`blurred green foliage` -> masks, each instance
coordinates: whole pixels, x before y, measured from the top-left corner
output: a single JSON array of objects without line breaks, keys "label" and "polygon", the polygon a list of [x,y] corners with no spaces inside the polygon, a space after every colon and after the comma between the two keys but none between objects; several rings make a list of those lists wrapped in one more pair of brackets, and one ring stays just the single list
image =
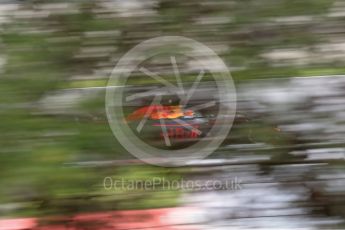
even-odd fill
[{"label": "blurred green foliage", "polygon": [[[104,95],[81,104],[79,108],[85,112],[86,116],[58,116],[41,114],[39,108],[39,100],[54,90],[79,87],[105,86],[108,75],[98,74],[99,79],[72,80],[73,75],[90,75],[100,61],[109,61],[109,56],[97,58],[92,57],[76,58],[76,54],[88,43],[106,44],[116,49],[110,56],[119,57],[140,41],[157,35],[181,35],[190,36],[202,42],[220,41],[230,47],[229,51],[221,54],[227,64],[246,68],[231,73],[236,81],[261,78],[286,77],[300,75],[333,74],[344,73],[343,65],[332,67],[323,66],[285,67],[274,67],[261,58],[260,53],[271,48],[292,47],[299,47],[317,42],[321,39],[313,34],[308,26],[303,25],[291,26],[275,26],[266,30],[262,28],[256,28],[257,24],[275,17],[288,16],[321,15],[327,12],[334,0],[262,0],[236,0],[224,5],[215,2],[194,0],[188,1],[160,0],[155,7],[157,14],[145,18],[149,21],[146,25],[140,23],[143,17],[102,17],[94,11],[101,8],[97,1],[77,2],[79,13],[67,14],[62,13],[56,14],[52,13],[45,19],[15,19],[2,26],[1,38],[2,42],[2,53],[6,55],[6,64],[0,78],[0,144],[1,148],[0,161],[0,199],[1,203],[20,202],[29,203],[19,212],[3,214],[34,214],[38,215],[108,209],[130,209],[167,206],[176,205],[179,191],[150,192],[136,191],[132,194],[125,190],[105,192],[102,184],[105,176],[132,178],[143,178],[164,177],[172,179],[180,176],[174,170],[154,167],[131,167],[107,166],[94,168],[77,166],[72,163],[88,161],[104,161],[129,158],[125,151],[114,138],[104,118]],[[202,16],[225,16],[230,18],[229,22],[210,26],[194,25],[195,20]],[[84,35],[88,32],[109,31],[119,31],[118,36],[105,38],[90,38]],[[31,9],[45,1],[29,1],[22,4],[23,9]],[[95,114],[100,115],[101,119],[94,119]]]}]

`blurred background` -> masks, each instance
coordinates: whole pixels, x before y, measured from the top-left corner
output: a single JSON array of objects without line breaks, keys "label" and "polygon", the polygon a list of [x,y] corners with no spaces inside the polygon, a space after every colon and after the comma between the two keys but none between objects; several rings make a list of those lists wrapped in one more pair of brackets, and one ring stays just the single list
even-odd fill
[{"label": "blurred background", "polygon": [[[345,2],[341,0],[180,0],[48,0],[0,0],[0,212],[0,229],[208,229],[251,228],[297,228],[314,229],[345,228],[345,139]],[[238,101],[238,118],[246,121],[234,126],[231,135],[248,137],[226,142],[213,154],[205,160],[193,162],[188,167],[166,168],[147,165],[132,157],[115,139],[106,120],[104,105],[105,89],[111,71],[123,54],[142,41],[163,35],[177,35],[194,39],[212,48],[226,63],[236,84]],[[105,177],[129,180],[150,180],[161,177],[168,181],[185,179],[206,181],[239,178],[243,187],[238,190],[210,190],[200,191],[177,189],[104,189]],[[167,75],[174,74],[170,63],[162,61],[154,64],[155,68]],[[193,62],[180,72],[184,77],[193,73]],[[150,84],[139,79],[132,84]]]}]

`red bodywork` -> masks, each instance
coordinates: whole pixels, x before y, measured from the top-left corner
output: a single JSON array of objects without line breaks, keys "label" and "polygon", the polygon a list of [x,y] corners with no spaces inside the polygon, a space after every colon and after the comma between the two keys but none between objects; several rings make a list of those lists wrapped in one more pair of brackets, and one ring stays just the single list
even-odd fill
[{"label": "red bodywork", "polygon": [[151,106],[146,106],[136,110],[134,112],[127,116],[126,120],[129,121],[134,121],[139,120],[145,117],[146,116],[150,119],[154,120],[163,119],[172,119],[179,118],[185,116],[191,116],[195,113],[194,112],[190,110],[183,110],[181,106],[177,105],[172,106],[154,105],[149,105]]}]

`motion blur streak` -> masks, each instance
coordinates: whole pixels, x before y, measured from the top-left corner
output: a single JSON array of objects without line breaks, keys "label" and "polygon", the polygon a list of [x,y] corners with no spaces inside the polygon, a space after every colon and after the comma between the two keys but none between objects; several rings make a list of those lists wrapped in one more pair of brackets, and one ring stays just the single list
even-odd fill
[{"label": "motion blur streak", "polygon": [[[287,228],[320,229],[345,228],[345,143],[345,2],[341,0],[141,0],[0,0],[0,230],[23,229],[174,229]],[[194,39],[213,49],[226,63],[237,86],[238,109],[232,130],[220,148],[206,160],[186,160],[187,166],[176,168],[153,167],[131,157],[114,137],[107,123],[104,106],[105,87],[111,72],[119,59],[129,50],[144,40],[163,35],[183,36]],[[104,190],[103,179],[109,177],[152,182],[152,178],[225,181],[229,178],[239,178],[242,182],[242,190],[209,189],[184,191],[179,189],[131,190]],[[177,56],[175,61],[182,80],[182,87],[190,87],[197,76],[200,62]],[[138,70],[129,81],[125,91],[139,93],[156,89],[158,85]],[[174,74],[170,58],[163,56],[144,63],[151,72],[159,73],[168,82]],[[200,88],[195,90],[190,103],[203,102],[214,95],[214,86],[206,72]],[[192,121],[197,120],[208,126],[221,125],[212,123],[216,108],[182,115]],[[140,99],[129,101],[128,113],[150,105],[150,101]],[[188,133],[180,129],[167,134],[180,138],[178,144],[186,145]],[[204,56],[203,63],[216,70],[220,70],[212,58]],[[153,127],[153,141],[162,143],[162,135]],[[172,93],[162,88],[158,94],[167,97]],[[173,99],[164,104],[168,106],[179,106]]]}]

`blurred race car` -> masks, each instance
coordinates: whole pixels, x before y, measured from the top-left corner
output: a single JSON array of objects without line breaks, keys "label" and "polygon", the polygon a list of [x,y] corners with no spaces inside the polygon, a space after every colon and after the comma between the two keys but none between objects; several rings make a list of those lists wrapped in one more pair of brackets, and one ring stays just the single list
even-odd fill
[{"label": "blurred race car", "polygon": [[156,131],[160,131],[160,136],[163,136],[162,127],[166,127],[167,135],[168,133],[169,138],[176,139],[190,139],[202,137],[203,133],[205,133],[211,126],[211,120],[203,116],[199,113],[190,109],[185,109],[180,105],[151,105],[142,107],[129,114],[126,118],[127,122],[137,123],[141,121],[146,118],[148,121],[148,126],[153,127],[157,127]]},{"label": "blurred race car", "polygon": [[[146,118],[145,126],[140,133],[139,136],[155,143],[159,143],[159,147],[163,143],[164,131],[165,130],[173,145],[178,146],[187,145],[195,142],[207,136],[207,134],[214,125],[224,125],[221,123],[216,123],[217,114],[213,112],[218,110],[214,108],[204,111],[194,111],[190,109],[185,109],[180,105],[152,105],[148,106],[144,106],[136,109],[126,117],[126,121],[136,129],[142,120]],[[237,113],[234,120],[232,128],[228,136],[224,141],[223,144],[237,144],[265,142],[266,143],[276,141],[280,136],[280,129],[274,125],[262,124],[256,120],[248,118],[245,114]],[[228,121],[225,118],[223,122]],[[210,137],[214,139],[218,137]]]}]

